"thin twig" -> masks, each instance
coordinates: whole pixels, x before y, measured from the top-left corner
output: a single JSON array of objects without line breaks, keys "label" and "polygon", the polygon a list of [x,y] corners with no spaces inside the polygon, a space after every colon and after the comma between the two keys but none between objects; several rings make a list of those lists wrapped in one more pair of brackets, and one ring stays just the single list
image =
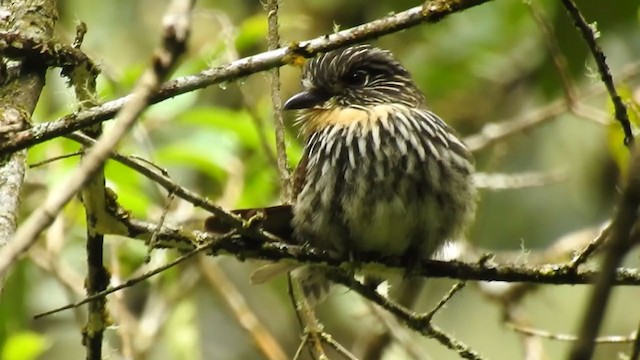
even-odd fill
[{"label": "thin twig", "polygon": [[606,87],[610,97],[614,105],[615,113],[615,117],[620,124],[625,134],[624,143],[629,147],[633,144],[634,138],[627,112],[626,107],[616,90],[612,76],[606,62],[606,58],[596,41],[596,35],[594,31],[594,27],[588,23],[572,0],[561,0],[569,15],[573,18],[575,25],[579,30],[593,55],[602,80]]},{"label": "thin twig", "polygon": [[607,239],[610,234],[611,224],[609,223],[600,233],[595,239],[594,239],[585,247],[573,257],[568,267],[571,269],[576,270],[581,264],[585,263],[588,259],[597,249],[601,247],[602,243]]},{"label": "thin twig", "polygon": [[449,349],[454,351],[463,358],[479,360],[484,359],[477,352],[465,344],[451,336],[429,322],[425,322],[423,317],[416,315],[386,298],[374,290],[365,286],[350,276],[346,275],[340,271],[331,272],[331,279],[346,286],[351,289],[357,292],[364,297],[374,302],[393,314],[406,324],[405,325],[426,337],[434,339]]},{"label": "thin twig", "polygon": [[614,279],[616,270],[634,242],[631,232],[637,217],[637,209],[640,204],[640,150],[633,146],[634,139],[626,108],[616,89],[604,55],[597,43],[593,27],[589,25],[572,0],[561,0],[569,15],[573,18],[575,26],[579,29],[593,56],[598,68],[602,81],[606,87],[615,109],[615,117],[620,124],[625,135],[624,143],[632,151],[631,162],[625,186],[621,194],[616,214],[612,223],[612,232],[600,275],[593,290],[592,296],[580,326],[579,335],[570,352],[570,359],[578,360],[591,358],[594,348],[594,342],[602,322]]},{"label": "thin twig", "polygon": [[41,161],[28,164],[29,169],[34,168],[35,168],[55,162],[60,160],[67,159],[72,157],[79,156],[84,154],[84,150],[79,150],[72,153],[65,154],[57,156],[52,157]]},{"label": "thin twig", "polygon": [[[291,202],[290,171],[288,165],[285,141],[285,130],[282,112],[282,102],[280,92],[280,75],[279,68],[275,67],[270,71],[269,76],[270,88],[272,104],[272,110],[275,133],[276,145],[277,161],[281,184],[282,189],[281,194],[281,200],[287,203]],[[266,6],[266,10],[268,14],[268,42],[269,50],[273,51],[279,47],[278,20],[278,0],[267,0]]]},{"label": "thin twig", "polygon": [[[113,159],[134,170],[158,184],[164,188],[169,192],[173,192],[178,197],[192,204],[216,215],[220,217],[236,228],[260,239],[266,241],[281,241],[277,237],[256,227],[250,227],[248,223],[235,214],[226,211],[212,201],[197,194],[177,184],[169,177],[167,172],[156,165],[136,157],[125,156],[112,151],[109,155]],[[81,134],[75,133],[68,136],[69,138],[82,144],[95,144],[95,141]],[[153,170],[148,167],[149,163],[153,168]]]},{"label": "thin twig", "polygon": [[459,291],[465,287],[466,282],[460,281],[455,284],[443,298],[427,313],[419,316],[424,322],[430,323],[435,314]]},{"label": "thin twig", "polygon": [[[505,324],[513,330],[517,332],[531,336],[535,336],[552,340],[567,342],[574,342],[579,338],[574,334],[554,333],[549,331],[510,323]],[[636,333],[634,332],[628,335],[615,335],[601,336],[594,339],[594,342],[600,344],[628,343],[634,341]]]},{"label": "thin twig", "polygon": [[577,99],[575,86],[567,70],[567,61],[558,44],[557,37],[552,26],[538,2],[530,1],[524,3],[528,8],[534,20],[542,32],[545,42],[561,81],[567,106],[572,109]]},{"label": "thin twig", "polygon": [[322,341],[328,344],[332,347],[341,355],[346,359],[349,360],[358,360],[356,356],[354,355],[341,344],[335,340],[332,336],[324,332],[321,332],[320,334]]},{"label": "thin twig", "polygon": [[[497,123],[490,123],[484,124],[480,131],[464,138],[464,142],[472,152],[478,152],[494,144],[507,139],[517,134],[522,133],[551,121],[568,110],[565,99],[559,99],[549,104],[526,113],[515,118]],[[622,71],[619,78],[621,81],[638,75],[640,71],[640,61],[632,64]],[[586,99],[602,93],[604,90],[597,84],[593,84],[581,92],[582,100]],[[580,114],[583,107],[577,104],[575,112],[576,116]]]},{"label": "thin twig", "polygon": [[228,278],[219,266],[209,261],[204,257],[200,256],[198,259],[198,265],[204,277],[210,285],[224,301],[234,315],[238,322],[250,335],[256,346],[267,359],[274,360],[286,360],[287,356],[281,346],[257,317],[246,302],[244,296]]},{"label": "thin twig", "polygon": [[559,170],[555,171],[541,172],[534,171],[512,174],[490,173],[482,173],[478,172],[473,175],[474,183],[477,188],[493,191],[497,191],[515,189],[520,189],[534,187],[540,187],[558,183],[568,179],[567,171]]},{"label": "thin twig", "polygon": [[310,305],[301,288],[301,283],[292,277],[290,279],[291,293],[293,294],[292,298],[295,302],[295,310],[299,315],[299,319],[304,328],[304,333],[308,336],[306,341],[312,358],[321,360],[327,358],[323,348],[321,335],[323,332],[323,326],[316,317],[313,307]]},{"label": "thin twig", "polygon": [[235,233],[233,231],[229,233],[215,238],[215,240],[201,245],[185,254],[166,264],[136,277],[130,279],[117,286],[108,288],[105,290],[87,297],[77,302],[63,306],[58,308],[34,315],[34,319],[36,319],[80,306],[96,299],[103,298],[112,293],[134,285],[166,270],[183,262],[204,251],[208,250],[215,251],[214,249]]},{"label": "thin twig", "polygon": [[149,263],[151,259],[151,254],[156,245],[157,235],[160,230],[164,224],[167,215],[171,206],[173,200],[175,196],[175,192],[171,191],[168,195],[166,200],[166,204],[158,221],[156,229],[153,233],[149,242],[147,250],[147,254],[144,260],[145,263]]},{"label": "thin twig", "polygon": [[294,355],[293,360],[298,360],[302,354],[303,351],[307,344],[309,337],[309,335],[308,334],[304,334],[296,351]]},{"label": "thin twig", "polygon": [[[304,345],[308,342],[309,336],[305,331],[305,324],[302,315],[299,310],[297,296],[295,290],[294,284],[294,280],[291,272],[287,272],[287,293],[295,314],[298,323],[299,329],[304,335],[301,341],[301,348],[304,348]],[[311,358],[315,358],[313,352],[309,350]]]}]

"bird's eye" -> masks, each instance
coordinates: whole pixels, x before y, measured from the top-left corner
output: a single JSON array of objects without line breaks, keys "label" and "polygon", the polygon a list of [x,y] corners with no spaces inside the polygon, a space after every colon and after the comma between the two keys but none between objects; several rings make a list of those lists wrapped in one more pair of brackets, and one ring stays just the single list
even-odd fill
[{"label": "bird's eye", "polygon": [[345,80],[348,85],[355,86],[360,86],[366,84],[368,80],[368,75],[365,71],[361,70],[359,70],[348,74],[345,78]]}]

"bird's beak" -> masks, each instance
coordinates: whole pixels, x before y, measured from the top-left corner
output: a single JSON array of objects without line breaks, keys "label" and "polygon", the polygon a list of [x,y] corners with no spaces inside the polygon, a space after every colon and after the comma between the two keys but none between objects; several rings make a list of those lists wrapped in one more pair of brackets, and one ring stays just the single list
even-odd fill
[{"label": "bird's beak", "polygon": [[283,106],[283,110],[288,110],[301,109],[312,108],[323,103],[328,100],[330,96],[323,92],[316,89],[311,90],[303,91],[294,95],[285,102]]}]

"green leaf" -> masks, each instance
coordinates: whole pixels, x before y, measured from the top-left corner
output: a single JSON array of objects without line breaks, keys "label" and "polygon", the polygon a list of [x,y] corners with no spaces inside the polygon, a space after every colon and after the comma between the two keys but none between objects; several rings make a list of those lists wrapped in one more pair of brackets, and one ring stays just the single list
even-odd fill
[{"label": "green leaf", "polygon": [[247,148],[254,149],[259,148],[259,137],[256,128],[247,112],[243,110],[233,110],[228,108],[218,107],[203,107],[189,110],[181,114],[178,120],[181,123],[201,126],[209,129],[213,132],[223,134],[234,139],[234,141]]},{"label": "green leaf", "polygon": [[42,354],[49,348],[50,344],[49,340],[45,337],[37,333],[25,331],[12,335],[6,340],[4,348],[2,350],[2,360],[34,360]]},{"label": "green leaf", "polygon": [[126,209],[136,216],[141,217],[146,217],[150,204],[150,200],[148,195],[144,190],[143,176],[135,171],[121,164],[114,161],[108,161],[105,170],[105,174],[107,181],[107,185],[112,188],[118,196],[118,202]]},{"label": "green leaf", "polygon": [[235,155],[237,145],[233,138],[212,132],[203,132],[201,131],[187,138],[181,138],[159,149],[156,154],[159,163],[170,165],[186,166],[190,169],[195,169],[211,177],[211,178],[220,180],[224,178],[225,169],[234,164],[232,163],[239,161]]},{"label": "green leaf", "polygon": [[238,51],[242,51],[254,46],[265,39],[268,31],[268,25],[266,15],[259,13],[246,19],[241,23],[238,35],[235,41],[235,45]]}]

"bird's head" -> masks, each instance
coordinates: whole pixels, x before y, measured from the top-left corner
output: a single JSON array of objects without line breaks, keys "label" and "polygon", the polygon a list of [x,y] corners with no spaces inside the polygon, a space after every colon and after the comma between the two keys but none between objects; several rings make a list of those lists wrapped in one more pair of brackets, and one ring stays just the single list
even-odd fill
[{"label": "bird's head", "polygon": [[351,47],[334,50],[320,55],[308,61],[304,66],[302,78],[303,90],[289,99],[284,105],[284,109],[299,109],[330,110],[345,108],[362,108],[372,106],[390,104],[402,104],[412,107],[419,107],[424,103],[424,98],[413,82],[408,71],[401,64],[395,60],[390,52],[367,45],[358,45]]}]

